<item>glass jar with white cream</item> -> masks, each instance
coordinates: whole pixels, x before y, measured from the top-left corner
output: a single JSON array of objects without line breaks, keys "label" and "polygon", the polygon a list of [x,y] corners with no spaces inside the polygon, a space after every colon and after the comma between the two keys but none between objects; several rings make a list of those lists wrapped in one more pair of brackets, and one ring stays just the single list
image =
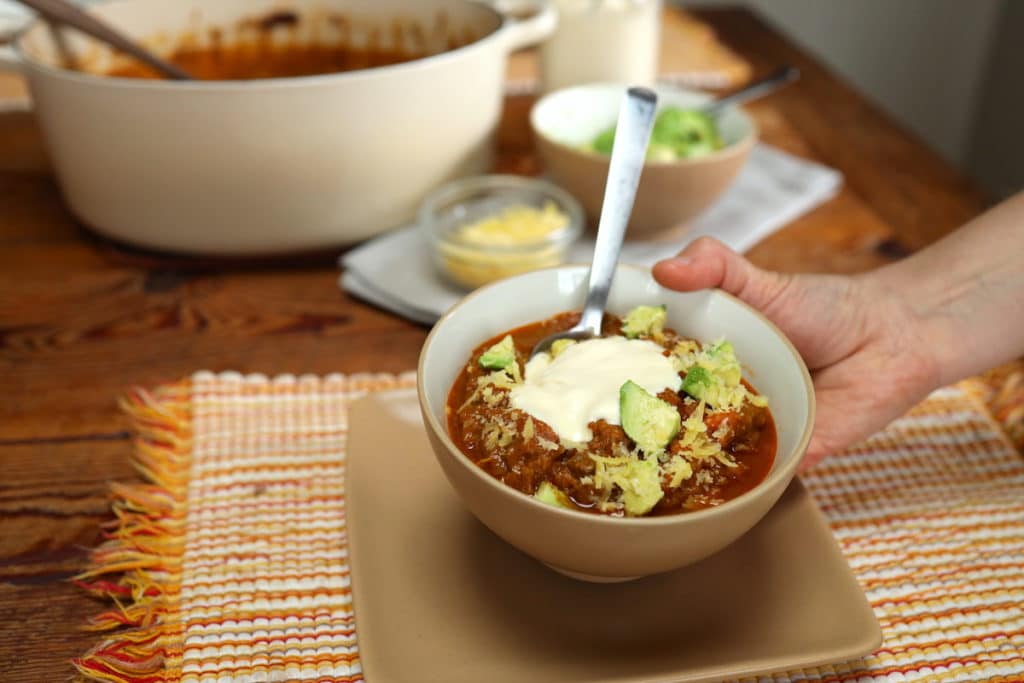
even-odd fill
[{"label": "glass jar with white cream", "polygon": [[589,82],[612,82],[647,85],[652,84],[657,77],[661,27],[661,0],[552,0],[559,13],[559,23],[555,33],[541,45],[541,85],[545,92]]}]

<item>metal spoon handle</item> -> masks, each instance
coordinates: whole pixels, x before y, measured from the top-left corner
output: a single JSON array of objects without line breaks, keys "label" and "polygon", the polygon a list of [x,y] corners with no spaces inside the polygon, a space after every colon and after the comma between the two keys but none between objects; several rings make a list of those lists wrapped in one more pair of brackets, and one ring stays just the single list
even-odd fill
[{"label": "metal spoon handle", "polygon": [[73,27],[134,57],[150,66],[166,77],[178,80],[189,80],[190,76],[181,69],[160,59],[125,36],[91,14],[63,0],[19,0],[50,20]]},{"label": "metal spoon handle", "polygon": [[748,86],[734,93],[716,100],[704,107],[703,111],[711,116],[729,106],[739,104],[766,95],[784,85],[799,78],[799,70],[792,66],[783,66],[765,78],[755,82]]},{"label": "metal spoon handle", "polygon": [[645,88],[629,88],[620,108],[598,229],[593,260],[590,272],[588,293],[579,326],[589,329],[596,335],[600,334],[602,319],[635,197],[653,124],[657,98],[654,92]]}]

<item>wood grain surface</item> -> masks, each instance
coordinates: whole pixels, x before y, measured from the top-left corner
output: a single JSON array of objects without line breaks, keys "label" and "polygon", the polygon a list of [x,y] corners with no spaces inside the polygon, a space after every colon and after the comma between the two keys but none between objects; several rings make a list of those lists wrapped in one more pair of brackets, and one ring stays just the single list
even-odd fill
[{"label": "wood grain surface", "polygon": [[[163,383],[202,369],[268,373],[400,371],[412,368],[427,330],[358,302],[337,289],[336,253],[312,254],[281,261],[245,262],[215,261],[151,254],[112,244],[82,229],[63,207],[31,115],[0,112],[0,428],[0,680],[10,683],[64,681],[72,674],[67,660],[83,652],[96,638],[80,628],[99,606],[68,582],[99,537],[99,523],[108,518],[107,482],[132,480],[128,426],[115,404],[129,386]],[[843,191],[834,200],[758,245],[750,255],[761,266],[797,271],[856,272],[898,258],[937,239],[980,211],[985,200],[969,182],[876,106],[760,20],[745,11],[719,10],[699,13],[735,51],[751,63],[755,77],[784,62],[800,66],[804,76],[798,84],[751,107],[767,142],[840,169],[846,177]],[[520,173],[539,172],[526,123],[530,97],[510,98],[502,128],[500,169]]]}]

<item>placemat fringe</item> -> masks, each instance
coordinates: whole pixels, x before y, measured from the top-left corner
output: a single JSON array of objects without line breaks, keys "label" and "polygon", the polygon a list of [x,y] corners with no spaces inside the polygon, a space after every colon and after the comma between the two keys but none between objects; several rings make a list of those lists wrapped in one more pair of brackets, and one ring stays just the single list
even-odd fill
[{"label": "placemat fringe", "polygon": [[185,520],[189,469],[191,461],[191,381],[185,380],[150,391],[136,390],[120,401],[123,409],[131,416],[136,435],[133,459],[136,468],[148,484],[112,484],[114,519],[104,533],[105,540],[91,555],[89,568],[74,578],[74,582],[98,597],[112,601],[115,607],[90,619],[89,630],[117,631],[73,663],[83,679],[113,683],[162,683],[178,680],[183,649],[184,628],[179,618],[178,599],[181,583],[181,561],[185,543]]}]

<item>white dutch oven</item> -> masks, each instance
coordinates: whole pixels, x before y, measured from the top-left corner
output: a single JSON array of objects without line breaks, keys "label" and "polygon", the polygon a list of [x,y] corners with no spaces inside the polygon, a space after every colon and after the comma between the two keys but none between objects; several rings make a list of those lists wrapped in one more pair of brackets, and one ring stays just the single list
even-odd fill
[{"label": "white dutch oven", "polygon": [[[396,19],[432,30],[469,31],[480,38],[464,47],[398,65],[328,75],[255,81],[189,82],[149,81],[104,77],[61,68],[50,27],[37,21],[18,39],[5,63],[21,69],[27,76],[51,158],[68,205],[85,224],[113,238],[151,248],[209,254],[258,254],[329,247],[361,240],[411,220],[422,198],[433,188],[455,176],[487,171],[502,102],[507,53],[547,37],[557,20],[547,3],[528,19],[514,22],[485,4],[462,0],[118,0],[90,7],[96,14],[159,51],[172,49],[174,38],[183,34],[206,35],[208,27],[230,27],[248,18],[286,9],[305,17],[337,13],[368,25],[392,26]],[[88,70],[101,69],[117,57],[76,34],[71,43],[75,55],[85,55]]]}]

